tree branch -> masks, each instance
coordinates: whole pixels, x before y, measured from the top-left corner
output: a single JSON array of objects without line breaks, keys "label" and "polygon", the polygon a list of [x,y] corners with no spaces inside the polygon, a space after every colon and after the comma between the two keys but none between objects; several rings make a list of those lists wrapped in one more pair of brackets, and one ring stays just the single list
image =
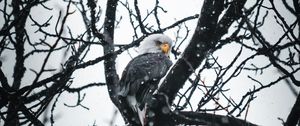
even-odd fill
[{"label": "tree branch", "polygon": [[138,21],[141,31],[143,34],[147,34],[147,30],[146,32],[145,27],[143,24],[143,23],[141,19],[141,16],[140,11],[138,7],[138,0],[134,0],[134,5],[136,12],[136,17]]},{"label": "tree branch", "polygon": [[[202,122],[202,125],[213,126],[217,125],[222,126],[258,126],[256,125],[243,120],[236,118],[228,116],[219,115],[206,113],[188,112],[180,112],[179,111],[178,116],[174,117],[178,120],[179,124],[196,124],[195,123],[195,121]],[[188,123],[183,123],[186,122]],[[189,122],[190,120],[190,123]]]},{"label": "tree branch", "polygon": [[[216,32],[220,29],[217,29],[216,24],[218,24],[218,19],[223,9],[223,1],[215,1],[205,0],[203,6],[197,26],[196,30],[189,44],[185,50],[182,57],[176,63],[171,69],[172,72],[168,73],[160,88],[159,87],[159,92],[164,93],[169,97],[170,104],[174,99],[177,93],[189,76],[200,64],[205,58],[208,53],[212,49],[216,46],[217,42],[223,35],[227,33],[226,31],[222,30],[224,32]],[[231,4],[227,12],[225,13],[226,17],[224,15],[221,19],[219,27],[224,22],[227,22],[226,26],[230,26],[234,20],[239,18],[242,11],[236,11],[240,13],[232,13],[231,8],[237,10],[241,10],[246,1],[247,0],[238,0],[239,6],[236,6],[235,4]],[[172,78],[177,78],[176,80]]]},{"label": "tree branch", "polygon": [[298,122],[299,124],[300,120],[300,93],[299,93],[295,103],[289,115],[288,116],[288,117],[285,123],[285,126],[296,126]]}]

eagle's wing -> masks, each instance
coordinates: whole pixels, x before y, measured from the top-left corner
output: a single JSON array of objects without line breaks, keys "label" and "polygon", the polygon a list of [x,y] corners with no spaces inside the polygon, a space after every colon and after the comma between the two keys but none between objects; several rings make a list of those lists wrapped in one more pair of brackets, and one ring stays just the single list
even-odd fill
[{"label": "eagle's wing", "polygon": [[149,97],[157,87],[160,80],[167,72],[172,63],[168,57],[162,53],[148,53],[146,54],[140,55],[135,58],[129,62],[123,73],[119,84],[120,88],[120,90],[119,95],[123,96],[132,95],[136,96],[137,103],[144,104],[147,97]]}]

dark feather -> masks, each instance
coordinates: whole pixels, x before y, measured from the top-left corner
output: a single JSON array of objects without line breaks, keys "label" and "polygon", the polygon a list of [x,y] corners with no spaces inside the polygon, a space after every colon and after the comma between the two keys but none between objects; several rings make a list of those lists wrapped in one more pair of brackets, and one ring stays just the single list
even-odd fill
[{"label": "dark feather", "polygon": [[140,55],[136,57],[128,63],[128,64],[123,72],[119,85],[120,87],[120,91],[118,94],[124,97],[128,96],[129,95],[136,96],[136,99],[139,105],[142,106],[144,105],[146,101],[152,94],[157,88],[158,84],[160,80],[167,72],[172,63],[168,57],[162,53],[145,53],[147,54]]}]

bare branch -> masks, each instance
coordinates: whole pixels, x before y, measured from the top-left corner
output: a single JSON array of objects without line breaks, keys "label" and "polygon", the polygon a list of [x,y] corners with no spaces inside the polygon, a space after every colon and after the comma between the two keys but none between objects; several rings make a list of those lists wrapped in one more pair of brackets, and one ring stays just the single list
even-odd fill
[{"label": "bare branch", "polygon": [[286,126],[296,126],[297,124],[298,122],[299,124],[300,118],[300,94],[298,94],[298,96],[294,105],[293,106],[293,107],[285,123]]}]

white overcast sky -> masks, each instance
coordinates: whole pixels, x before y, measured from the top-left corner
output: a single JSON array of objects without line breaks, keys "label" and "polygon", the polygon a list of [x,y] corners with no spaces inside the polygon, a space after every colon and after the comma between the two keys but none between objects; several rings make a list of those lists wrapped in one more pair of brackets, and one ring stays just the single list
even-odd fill
[{"label": "white overcast sky", "polygon": [[[108,126],[116,109],[110,100],[105,86],[101,87],[96,87],[84,91],[86,94],[83,104],[90,109],[88,110],[81,107],[71,108],[64,106],[64,104],[73,105],[76,103],[77,94],[73,94],[63,93],[59,100],[62,102],[58,102],[56,109],[54,112],[55,119],[55,125],[82,126],[93,125],[94,123],[99,126]],[[290,93],[288,88],[284,83],[280,83],[257,94],[258,97],[251,103],[248,115],[247,120],[253,123],[266,126],[280,126],[281,122],[277,118],[279,117],[285,120],[292,106],[295,101],[295,97]],[[185,17],[194,15],[200,12],[203,0],[160,0],[160,5],[169,12],[162,14],[160,19],[163,27]],[[103,66],[103,62],[76,72],[72,75],[75,77],[72,87],[78,87],[93,82],[105,82]],[[119,4],[117,12],[117,19],[121,14],[123,17],[122,21],[119,27],[115,32],[115,41],[119,44],[126,44],[132,41],[133,32],[129,23],[127,11]],[[66,8],[66,5],[59,2],[45,4],[54,9],[54,11],[46,11],[35,6],[31,13],[36,20],[46,21],[50,14],[57,18],[58,10]],[[231,94],[232,98],[240,99],[242,94],[249,90],[254,82],[248,82],[248,80],[242,80],[237,78],[233,81],[233,85],[227,86],[233,90]],[[83,32],[84,26],[81,20],[81,17],[77,12],[68,19],[67,24],[75,34],[79,34]],[[130,59],[126,51],[118,57],[116,66],[119,76]],[[236,54],[232,48],[232,46],[225,46],[222,52],[217,52],[217,54],[224,54],[220,58],[221,62],[228,62],[228,59],[232,58],[232,54]],[[139,2],[142,15],[144,17],[146,13],[146,9],[150,9],[154,6],[155,0],[144,0]],[[102,47],[96,45],[91,47],[91,49],[87,59],[93,59],[102,55]],[[272,26],[274,22],[272,22],[262,29],[271,34],[266,34],[267,38],[272,38],[277,34]],[[34,68],[38,68],[41,62],[40,57],[33,57],[25,64]],[[61,64],[57,60],[62,59],[61,53],[53,56],[49,67],[57,67]],[[14,60],[14,58],[10,58],[5,61],[7,67],[3,68],[10,76],[13,66],[9,64]],[[266,76],[259,77],[262,81],[268,83],[269,79],[273,77],[275,71],[266,71]],[[197,19],[186,23],[192,33],[196,23]],[[118,113],[115,125],[120,126],[124,125],[122,118]],[[174,34],[175,30],[171,30],[165,33],[174,39]],[[208,82],[214,80],[210,80],[210,73],[207,71],[205,78]],[[26,83],[31,81],[30,75],[26,75],[24,82]],[[131,48],[130,52],[132,56],[136,56],[135,50]],[[98,4],[105,5],[105,2],[99,0]],[[30,29],[32,32],[37,29]],[[251,85],[245,88],[246,84]],[[8,78],[10,82],[13,78]],[[105,9],[104,5],[101,9]],[[265,61],[261,58],[261,62]]]}]

